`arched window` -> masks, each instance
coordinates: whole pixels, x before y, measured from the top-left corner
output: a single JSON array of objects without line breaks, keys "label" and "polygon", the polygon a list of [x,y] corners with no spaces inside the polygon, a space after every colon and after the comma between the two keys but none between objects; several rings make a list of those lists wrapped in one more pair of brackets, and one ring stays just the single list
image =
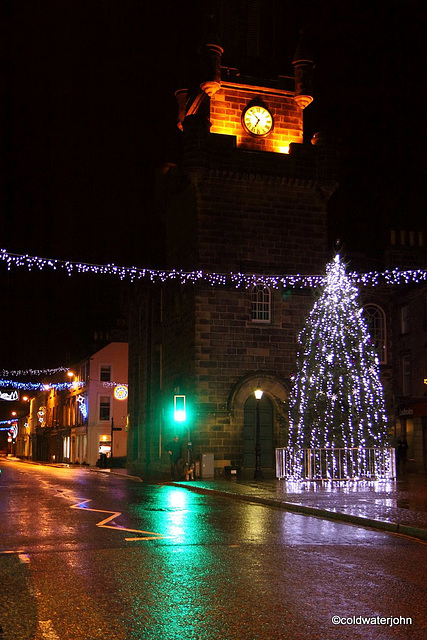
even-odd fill
[{"label": "arched window", "polygon": [[255,285],[252,290],[251,297],[251,318],[252,322],[261,323],[271,323],[271,293],[269,288],[262,285]]},{"label": "arched window", "polygon": [[367,321],[369,331],[377,352],[380,364],[386,364],[387,362],[386,324],[386,318],[385,313],[382,308],[375,304],[367,304],[364,308],[365,317]]}]

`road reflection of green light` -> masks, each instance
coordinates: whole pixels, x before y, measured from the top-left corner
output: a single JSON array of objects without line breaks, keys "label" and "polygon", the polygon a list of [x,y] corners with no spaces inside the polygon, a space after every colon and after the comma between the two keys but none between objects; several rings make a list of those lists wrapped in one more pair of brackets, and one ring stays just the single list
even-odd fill
[{"label": "road reflection of green light", "polygon": [[195,524],[198,518],[191,514],[187,504],[190,498],[189,492],[184,489],[173,487],[167,487],[163,497],[168,508],[161,512],[161,521],[159,522],[160,530],[164,535],[171,536],[180,542],[184,542],[187,544],[194,544],[198,537]]},{"label": "road reflection of green light", "polygon": [[217,594],[210,594],[209,577],[215,560],[210,546],[203,544],[207,532],[206,527],[205,507],[202,500],[198,508],[194,495],[183,489],[176,487],[164,486],[159,492],[156,504],[156,530],[167,536],[172,536],[157,546],[150,549],[150,563],[157,578],[144,586],[143,602],[134,602],[135,610],[139,609],[138,605],[143,604],[144,617],[140,622],[144,640],[178,640],[202,637],[207,640],[211,637],[218,638],[218,629],[214,629],[206,634],[207,621],[210,617],[209,613]]},{"label": "road reflection of green light", "polygon": [[165,513],[165,534],[163,535],[171,536],[182,539],[186,537],[186,528],[188,531],[188,522],[186,522],[188,516],[188,512],[185,508],[187,497],[182,489],[168,492],[167,499],[170,506],[174,509]]}]

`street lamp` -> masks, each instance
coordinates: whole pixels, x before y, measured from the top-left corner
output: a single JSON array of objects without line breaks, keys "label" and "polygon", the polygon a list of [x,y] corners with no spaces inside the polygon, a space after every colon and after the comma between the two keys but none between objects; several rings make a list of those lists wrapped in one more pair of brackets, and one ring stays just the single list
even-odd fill
[{"label": "street lamp", "polygon": [[256,431],[255,454],[255,466],[254,479],[263,479],[263,476],[261,468],[261,454],[260,431],[260,426],[259,403],[262,398],[263,394],[263,390],[258,387],[254,392],[256,400]]}]

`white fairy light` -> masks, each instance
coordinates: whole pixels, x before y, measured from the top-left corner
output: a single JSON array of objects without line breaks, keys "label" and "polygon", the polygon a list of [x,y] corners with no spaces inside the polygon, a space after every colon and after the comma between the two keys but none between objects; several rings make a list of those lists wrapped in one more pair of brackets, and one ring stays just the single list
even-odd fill
[{"label": "white fairy light", "polygon": [[[123,280],[137,281],[147,279],[152,282],[165,282],[169,280],[177,280],[182,284],[203,282],[213,286],[233,285],[236,289],[241,288],[248,289],[257,284],[274,289],[310,289],[320,286],[325,282],[323,275],[292,274],[288,275],[280,274],[265,275],[261,274],[247,274],[238,272],[218,273],[197,269],[192,271],[174,270],[159,270],[143,268],[119,266],[112,263],[101,265],[65,260],[42,258],[35,256],[9,253],[6,249],[0,249],[0,261],[4,262],[9,271],[14,267],[26,267],[30,272],[34,269],[43,270],[65,271],[68,276],[80,274],[111,275]],[[351,271],[347,276],[349,282],[356,285],[375,287],[381,285],[397,286],[406,284],[427,282],[427,270],[422,269],[410,270],[400,270],[396,268],[382,272],[371,272],[359,274]],[[337,299],[338,291],[331,295]]]}]

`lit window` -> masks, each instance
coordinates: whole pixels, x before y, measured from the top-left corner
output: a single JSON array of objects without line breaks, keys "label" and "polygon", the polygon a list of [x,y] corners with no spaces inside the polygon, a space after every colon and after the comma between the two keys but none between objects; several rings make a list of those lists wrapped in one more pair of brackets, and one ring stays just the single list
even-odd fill
[{"label": "lit window", "polygon": [[410,354],[404,354],[401,358],[401,364],[402,386],[402,395],[406,396],[411,394],[411,358]]},{"label": "lit window", "polygon": [[110,419],[110,397],[108,396],[101,396],[100,399],[100,406],[99,417],[100,421],[109,421]]},{"label": "lit window", "polygon": [[378,356],[380,364],[387,364],[387,358],[386,327],[386,317],[382,308],[375,304],[369,304],[364,307],[365,317],[368,325],[368,329]]},{"label": "lit window", "polygon": [[255,285],[252,290],[251,299],[251,316],[252,322],[263,323],[271,323],[271,293],[269,289],[262,285]]},{"label": "lit window", "polygon": [[100,381],[105,382],[110,382],[111,380],[111,365],[101,365],[100,370]]}]

